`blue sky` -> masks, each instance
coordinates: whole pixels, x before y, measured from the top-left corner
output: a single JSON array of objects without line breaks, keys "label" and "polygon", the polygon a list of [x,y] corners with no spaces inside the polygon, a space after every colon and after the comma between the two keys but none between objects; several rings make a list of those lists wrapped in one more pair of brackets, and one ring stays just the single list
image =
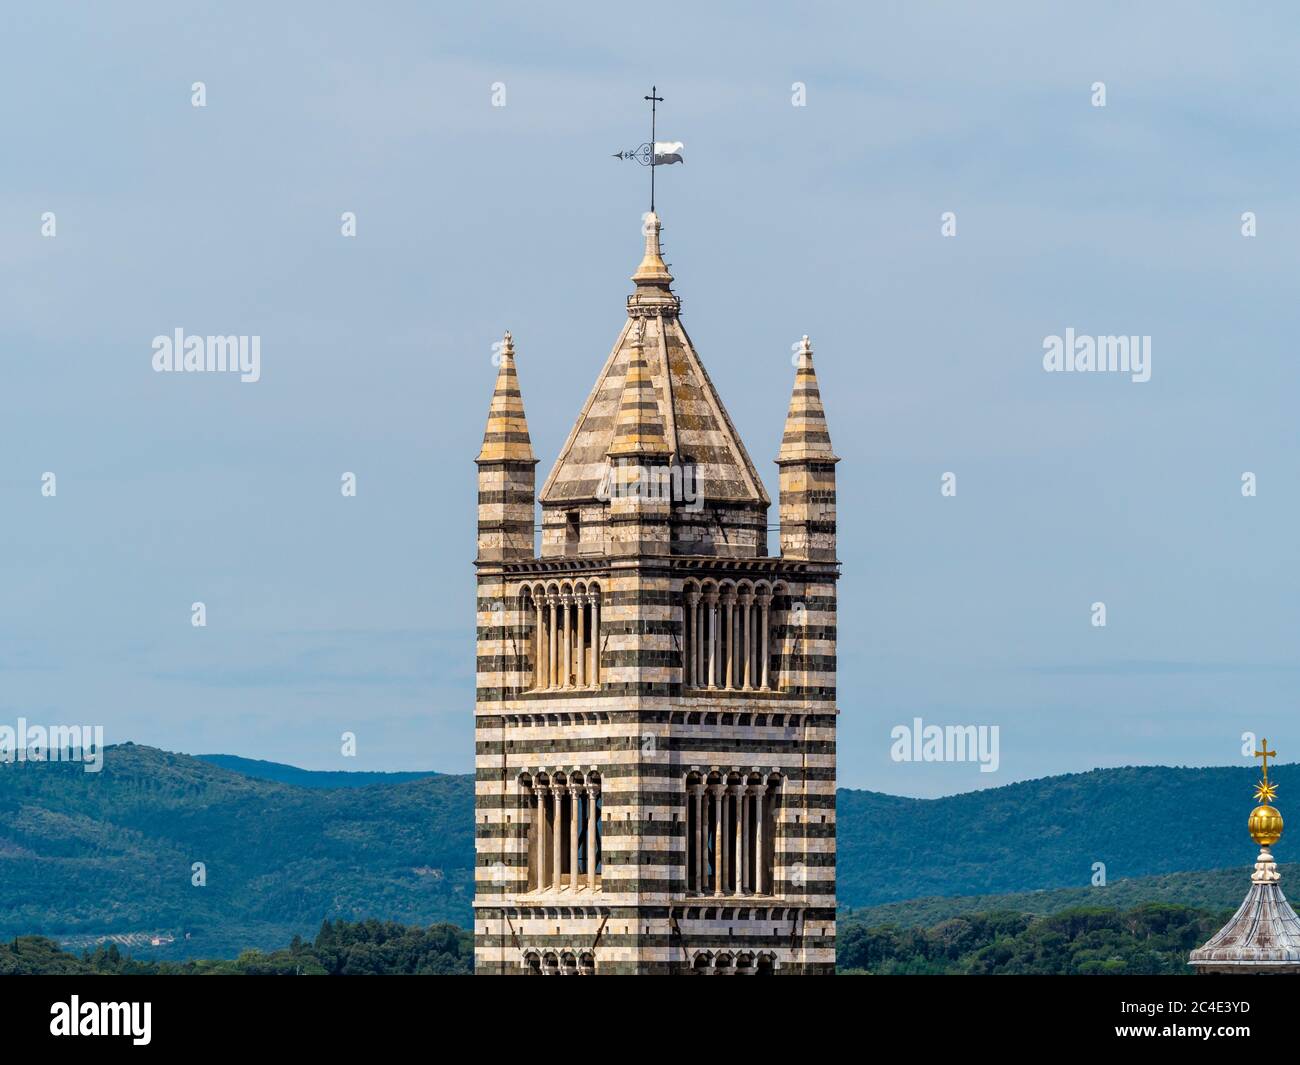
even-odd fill
[{"label": "blue sky", "polygon": [[[810,333],[840,466],[842,784],[930,796],[1108,764],[1232,764],[1245,729],[1267,734],[1286,760],[1296,752],[1298,449],[1295,250],[1300,244],[1297,15],[1286,6],[961,4],[661,5],[490,5],[27,5],[8,12],[0,46],[0,360],[0,720],[103,723],[108,738],[334,769],[472,768],[474,460],[493,384],[492,344],[509,327],[543,477],[617,333],[639,248],[646,173],[609,155],[646,139],[645,92],[661,88],[660,138],[683,140],[687,163],[660,174],[659,206],[686,325],[775,498],[775,457],[792,379],[790,344]],[[262,336],[262,380],[152,372],[151,339],[174,330]],[[889,729],[919,716],[927,723],[1001,726],[1001,769],[891,762]],[[1065,331],[1152,336],[1153,379],[1044,373],[1042,339]],[[358,757],[339,757],[342,731],[358,734]],[[358,497],[341,498],[341,472],[357,472]],[[339,235],[341,212],[357,213],[357,238]],[[1256,212],[1258,237],[1241,236],[1241,212]],[[1258,475],[1258,497],[1241,497],[1242,472]],[[957,212],[957,236],[940,236],[942,212]],[[190,626],[194,600],[206,602],[208,627]],[[956,498],[938,492],[945,470],[958,474]],[[1092,602],[1107,603],[1107,627],[1090,625]],[[207,107],[191,107],[192,82],[206,82]],[[1107,107],[1090,105],[1092,82],[1106,82]],[[43,472],[58,475],[56,498],[40,495]],[[807,107],[791,106],[793,82],[807,84]],[[45,211],[57,215],[57,237],[40,235]]]}]

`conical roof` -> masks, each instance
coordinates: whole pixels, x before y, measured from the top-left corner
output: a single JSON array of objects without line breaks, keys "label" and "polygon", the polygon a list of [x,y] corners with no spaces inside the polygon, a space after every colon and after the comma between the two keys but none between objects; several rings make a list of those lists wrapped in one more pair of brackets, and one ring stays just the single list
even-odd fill
[{"label": "conical roof", "polygon": [[1270,852],[1265,847],[1261,852],[1252,877],[1252,884],[1241,906],[1225,926],[1201,947],[1191,952],[1188,963],[1200,969],[1230,971],[1300,970],[1300,921],[1280,888],[1280,877]]},{"label": "conical roof", "polygon": [[536,461],[533,451],[515,367],[512,335],[507,331],[504,336],[500,356],[500,364],[478,462],[507,461]]},{"label": "conical roof", "polygon": [[636,288],[629,300],[628,318],[539,495],[542,505],[597,499],[614,441],[628,375],[634,359],[636,332],[640,329],[641,353],[672,462],[693,465],[706,499],[711,503],[770,505],[770,500],[750,458],[678,316],[676,299],[669,288],[672,278],[661,256],[659,219],[653,214],[646,216],[646,252],[634,277]]},{"label": "conical roof", "polygon": [[780,463],[804,461],[837,461],[833,451],[813,362],[813,352],[808,335],[802,337],[797,362],[797,370],[780,450],[776,461]]}]

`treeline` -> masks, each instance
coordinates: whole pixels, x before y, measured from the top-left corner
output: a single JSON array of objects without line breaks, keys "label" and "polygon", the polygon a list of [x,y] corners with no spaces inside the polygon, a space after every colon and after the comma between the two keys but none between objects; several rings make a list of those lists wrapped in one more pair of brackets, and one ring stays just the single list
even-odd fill
[{"label": "treeline", "polygon": [[1171,904],[1149,903],[1125,911],[1084,906],[1043,917],[1014,912],[985,912],[953,917],[926,928],[902,928],[891,925],[869,927],[850,917],[841,922],[838,939],[838,968],[841,973],[892,974],[1030,974],[1045,975],[1190,974],[1186,955],[1204,942],[1226,921],[1231,911],[1217,912]]},{"label": "treeline", "polygon": [[465,975],[473,973],[473,933],[451,924],[438,924],[424,928],[374,920],[354,922],[324,921],[313,943],[296,936],[287,948],[268,953],[248,949],[232,960],[197,960],[175,962],[135,959],[123,953],[115,942],[76,954],[61,950],[55,941],[39,936],[20,936],[0,946],[0,975],[79,974],[140,975],[374,975],[388,974],[429,975]]},{"label": "treeline", "polygon": [[[851,915],[840,921],[837,967],[841,973],[891,975],[961,974],[968,975],[1017,974],[1059,975],[1188,974],[1187,955],[1225,923],[1230,913],[1162,903],[1150,903],[1127,910],[1081,907],[1043,917],[1004,910],[956,916],[923,929],[867,924]],[[0,945],[0,974],[319,975],[465,975],[473,973],[472,933],[449,923],[422,927],[372,920],[354,922],[326,921],[311,944],[296,936],[288,947],[270,953],[248,949],[232,960],[153,961],[132,958],[113,943],[77,954],[61,950],[53,940],[37,936],[22,936]]]}]

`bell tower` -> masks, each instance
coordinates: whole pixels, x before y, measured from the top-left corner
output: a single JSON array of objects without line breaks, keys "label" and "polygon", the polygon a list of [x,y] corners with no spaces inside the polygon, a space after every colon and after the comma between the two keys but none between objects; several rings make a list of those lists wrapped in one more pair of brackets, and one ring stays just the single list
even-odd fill
[{"label": "bell tower", "polygon": [[781,555],[768,555],[768,494],[680,319],[680,303],[662,253],[660,220],[653,211],[644,217],[644,255],[632,278],[626,320],[537,498],[541,511],[540,544],[534,547],[533,455],[508,335],[479,460],[476,747],[476,972],[500,974],[826,974],[835,971],[836,468],[807,338],[802,345],[779,456]]}]

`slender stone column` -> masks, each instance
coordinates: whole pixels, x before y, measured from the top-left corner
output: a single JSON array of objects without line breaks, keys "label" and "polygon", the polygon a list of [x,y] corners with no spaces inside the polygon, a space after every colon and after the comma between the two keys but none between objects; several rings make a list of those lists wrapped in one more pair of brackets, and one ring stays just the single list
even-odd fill
[{"label": "slender stone column", "polygon": [[724,872],[726,848],[724,838],[725,819],[723,815],[723,811],[726,789],[724,785],[719,784],[711,787],[714,797],[714,896],[722,896],[724,891]]},{"label": "slender stone column", "polygon": [[752,879],[750,871],[751,841],[751,834],[748,815],[752,790],[748,787],[744,787],[741,792],[738,802],[741,808],[740,816],[742,843],[740,851],[742,857],[741,868],[741,886],[745,895],[752,894]]},{"label": "slender stone column", "polygon": [[734,662],[735,652],[734,629],[734,593],[729,593],[725,601],[725,620],[724,624],[725,644],[725,665],[724,686],[727,690],[734,688]]},{"label": "slender stone column", "polygon": [[699,794],[700,832],[699,836],[698,883],[697,894],[704,895],[709,888],[707,867],[708,853],[708,799],[709,791],[707,785],[701,785]]},{"label": "slender stone column", "polygon": [[742,643],[743,649],[743,662],[742,685],[744,690],[752,690],[752,675],[753,645],[751,639],[751,619],[753,598],[752,593],[746,592],[742,597],[741,601],[743,637]]},{"label": "slender stone column", "polygon": [[734,866],[733,870],[734,886],[733,893],[737,895],[742,894],[743,882],[743,835],[744,793],[745,789],[743,785],[736,785],[734,789],[736,808],[736,815],[732,845],[734,853]]},{"label": "slender stone column", "polygon": [[545,636],[544,607],[543,600],[539,597],[534,597],[534,603],[536,614],[536,620],[534,644],[534,689],[540,689],[545,687]]},{"label": "slender stone column", "polygon": [[551,886],[555,892],[559,892],[562,884],[563,834],[562,803],[563,797],[567,789],[562,785],[552,785],[551,789],[553,800],[553,858],[554,866],[552,872],[553,876]]},{"label": "slender stone column", "polygon": [[589,890],[595,892],[597,888],[598,825],[599,821],[597,799],[600,793],[598,785],[589,784],[587,789],[588,799],[588,837],[587,846],[588,876]]},{"label": "slender stone column", "polygon": [[680,681],[683,692],[690,687],[689,679],[690,669],[689,640],[689,632],[690,610],[689,605],[684,596],[681,611],[681,640]]},{"label": "slender stone column", "polygon": [[600,635],[600,590],[589,593],[592,610],[592,681],[594,686],[599,686],[602,678],[600,656],[601,652]]},{"label": "slender stone column", "polygon": [[718,642],[718,595],[716,591],[710,591],[706,597],[709,622],[708,682],[707,687],[714,690],[717,686]]},{"label": "slender stone column", "polygon": [[530,887],[535,890],[543,891],[548,883],[546,875],[548,844],[546,829],[546,805],[548,789],[544,786],[535,786],[533,790],[537,798],[533,836],[533,849],[535,853],[535,877],[530,875]]},{"label": "slender stone column", "polygon": [[576,895],[579,885],[579,846],[581,822],[581,798],[585,789],[580,786],[571,786],[570,791],[570,834],[571,838],[570,855],[570,882],[571,892]]},{"label": "slender stone column", "polygon": [[548,688],[557,688],[557,658],[558,650],[557,646],[558,628],[558,596],[552,593],[548,598],[549,615],[548,636]]},{"label": "slender stone column", "polygon": [[697,685],[696,675],[699,668],[698,657],[693,653],[696,642],[696,623],[699,592],[689,590],[686,594],[686,605],[683,615],[683,686],[691,689]]},{"label": "slender stone column", "polygon": [[755,835],[754,850],[755,856],[754,871],[754,893],[759,895],[766,894],[766,888],[764,842],[764,822],[763,799],[767,787],[761,784],[753,787],[755,811]]},{"label": "slender stone column", "polygon": [[694,677],[695,685],[701,688],[706,686],[704,682],[704,671],[706,665],[704,651],[704,642],[702,628],[703,612],[701,602],[701,597],[697,595],[694,605],[693,626],[692,628],[694,647]]},{"label": "slender stone column", "polygon": [[580,598],[575,604],[577,620],[577,683],[579,687],[587,687],[587,659],[585,625],[585,606]]},{"label": "slender stone column", "polygon": [[569,624],[569,610],[571,610],[571,598],[560,592],[560,640],[560,671],[558,688],[568,688],[569,682],[569,675],[573,670],[573,655],[572,634]]},{"label": "slender stone column", "polygon": [[770,690],[769,677],[769,609],[771,597],[765,594],[759,597],[760,613],[760,688],[765,691]]},{"label": "slender stone column", "polygon": [[741,680],[742,668],[740,660],[741,642],[741,618],[742,612],[738,597],[734,597],[733,602],[733,612],[732,621],[729,632],[732,652],[730,661],[733,665],[732,683],[728,686],[738,691],[741,687]]},{"label": "slender stone column", "polygon": [[703,785],[695,784],[690,787],[690,802],[693,813],[694,831],[689,835],[688,844],[690,851],[687,862],[688,872],[693,858],[695,871],[694,877],[688,877],[687,893],[700,894],[703,877],[701,841],[704,833],[702,802]]}]

